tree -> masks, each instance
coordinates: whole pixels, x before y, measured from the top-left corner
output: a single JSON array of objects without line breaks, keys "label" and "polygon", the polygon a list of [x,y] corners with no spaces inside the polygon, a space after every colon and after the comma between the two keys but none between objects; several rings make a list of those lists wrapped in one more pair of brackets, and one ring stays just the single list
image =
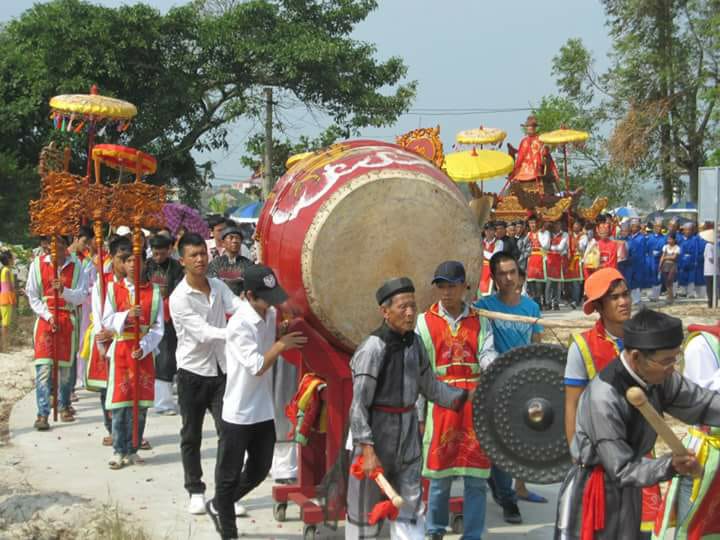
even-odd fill
[{"label": "tree", "polygon": [[611,66],[607,72],[599,75],[594,72],[592,55],[579,39],[571,39],[561,49],[552,66],[561,92],[576,103],[601,109],[609,121],[615,121],[615,131],[609,142],[610,155],[615,163],[643,175],[651,175],[660,179],[666,201],[670,202],[674,192],[680,184],[679,175],[686,174],[690,177],[689,197],[695,201],[697,194],[697,169],[704,164],[718,129],[717,105],[720,98],[720,0],[603,0],[612,41]]},{"label": "tree", "polygon": [[[142,3],[112,9],[77,0],[56,0],[36,5],[0,29],[0,107],[4,121],[0,126],[0,150],[15,157],[18,171],[34,167],[41,147],[53,138],[70,138],[50,129],[48,99],[58,93],[84,93],[96,82],[102,94],[123,98],[138,106],[139,113],[127,133],[108,132],[98,142],[122,142],[158,156],[158,173],[150,180],[179,187],[184,202],[195,204],[213,166],[209,163],[196,163],[192,152],[226,148],[229,125],[242,117],[260,116],[262,109],[261,88],[269,85],[298,102],[328,115],[334,124],[347,132],[367,125],[380,126],[392,123],[410,104],[415,92],[415,82],[403,83],[407,68],[398,57],[377,61],[375,46],[350,38],[353,28],[377,6],[374,0],[254,0],[228,3],[221,11],[207,9],[201,0],[162,13]],[[74,137],[74,168],[82,171],[84,141]],[[25,209],[25,199],[16,204]]]},{"label": "tree", "polygon": [[[302,135],[295,143],[286,137],[282,140],[273,138],[272,161],[272,178],[277,179],[286,172],[285,164],[289,157],[305,152],[318,150],[327,147],[341,137],[348,138],[349,134],[343,134],[337,126],[331,126],[316,138],[310,138]],[[264,134],[258,133],[249,138],[246,144],[248,155],[241,157],[241,164],[259,173],[263,170],[264,140]],[[276,128],[282,128],[279,123]]]}]

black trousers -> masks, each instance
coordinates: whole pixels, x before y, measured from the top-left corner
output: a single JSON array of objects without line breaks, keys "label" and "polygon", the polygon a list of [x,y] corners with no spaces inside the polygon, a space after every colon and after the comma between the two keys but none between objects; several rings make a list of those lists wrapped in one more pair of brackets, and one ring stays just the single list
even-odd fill
[{"label": "black trousers", "polygon": [[176,360],[177,338],[175,330],[170,322],[166,322],[164,336],[158,347],[159,352],[155,357],[155,379],[166,382],[172,382],[177,370]]},{"label": "black trousers", "polygon": [[222,421],[222,425],[215,472],[215,480],[216,490],[213,504],[219,515],[223,538],[233,538],[238,536],[234,504],[261,483],[269,473],[272,463],[274,446],[276,439],[274,421],[269,420],[255,424],[239,425]]},{"label": "black trousers", "polygon": [[[708,305],[709,309],[713,307],[713,275],[705,275],[706,291]],[[718,282],[720,283],[720,277]],[[720,290],[720,285],[718,287]]]},{"label": "black trousers", "polygon": [[217,433],[220,434],[222,404],[225,387],[226,378],[224,374],[212,377],[204,377],[179,368],[177,376],[178,400],[182,420],[181,437],[181,454],[184,473],[184,487],[191,494],[205,492],[206,487],[202,480],[203,475],[200,452],[202,439],[203,424],[206,411],[210,411],[213,417]]},{"label": "black trousers", "polygon": [[105,405],[107,392],[107,388],[103,388],[100,392],[100,396],[101,408],[103,416],[104,425],[109,435],[112,435],[112,419],[111,414],[109,414],[107,410]]}]

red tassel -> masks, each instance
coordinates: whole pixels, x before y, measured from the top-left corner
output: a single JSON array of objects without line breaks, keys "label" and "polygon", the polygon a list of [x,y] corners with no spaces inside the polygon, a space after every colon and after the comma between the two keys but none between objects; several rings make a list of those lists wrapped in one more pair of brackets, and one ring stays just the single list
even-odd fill
[{"label": "red tassel", "polygon": [[605,494],[604,469],[599,464],[594,468],[587,482],[583,493],[582,508],[581,540],[593,540],[595,536],[595,532],[605,528]]},{"label": "red tassel", "polygon": [[368,521],[371,526],[385,519],[396,520],[399,514],[399,509],[393,505],[392,501],[386,500],[378,503],[374,506],[368,517]]}]

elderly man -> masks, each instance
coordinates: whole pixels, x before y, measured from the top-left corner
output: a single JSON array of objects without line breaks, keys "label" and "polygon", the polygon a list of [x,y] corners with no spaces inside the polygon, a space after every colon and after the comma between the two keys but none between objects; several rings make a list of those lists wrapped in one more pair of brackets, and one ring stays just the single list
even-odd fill
[{"label": "elderly man", "polygon": [[591,381],[582,394],[578,408],[575,434],[571,446],[573,465],[562,484],[558,504],[555,539],[633,540],[644,538],[641,529],[641,489],[668,480],[675,475],[698,475],[702,469],[694,455],[675,456],[668,454],[655,459],[646,457],[655,445],[657,435],[638,410],[627,401],[625,394],[630,387],[639,387],[646,393],[649,404],[661,413],[667,412],[676,418],[692,424],[720,425],[720,397],[716,392],[704,389],[684,377],[675,369],[683,340],[682,320],[650,310],[643,310],[624,323],[624,350]]},{"label": "elderly man", "polygon": [[234,226],[225,227],[221,235],[224,248],[223,254],[216,257],[209,263],[207,273],[209,277],[215,277],[221,279],[236,295],[240,296],[243,291],[243,283],[244,273],[247,268],[253,264],[252,261],[241,255],[241,250],[243,238],[242,232]]},{"label": "elderly man", "polygon": [[387,478],[405,501],[391,527],[391,538],[423,540],[424,534],[424,520],[421,502],[421,478],[422,458],[417,411],[415,405],[420,394],[437,405],[459,411],[474,392],[450,386],[435,377],[426,351],[420,338],[415,332],[417,313],[414,285],[408,277],[389,279],[375,294],[384,320],[383,324],[359,345],[351,360],[353,383],[353,397],[350,409],[350,422],[354,460],[362,459],[362,466],[367,475],[361,481],[351,473],[348,484],[346,539],[373,538],[379,534],[382,523],[371,525],[368,520],[368,513],[381,498],[378,486],[367,476],[381,466]]}]

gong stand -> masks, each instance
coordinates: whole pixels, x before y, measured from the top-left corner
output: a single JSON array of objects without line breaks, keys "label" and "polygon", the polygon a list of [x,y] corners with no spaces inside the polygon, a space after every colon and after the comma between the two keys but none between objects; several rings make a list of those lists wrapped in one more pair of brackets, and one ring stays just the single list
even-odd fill
[{"label": "gong stand", "polygon": [[[142,227],[153,228],[158,228],[164,225],[162,218],[162,208],[166,198],[166,191],[164,187],[147,184],[142,182],[142,175],[144,171],[141,161],[141,153],[138,151],[138,161],[134,171],[136,175],[134,183],[126,184],[116,184],[112,186],[112,198],[113,204],[109,212],[110,223],[115,226],[131,223],[133,227],[133,237],[132,244],[133,248],[134,264],[133,272],[135,293],[133,301],[133,307],[139,306],[140,269],[143,246]],[[141,358],[130,362],[133,393],[133,447],[139,446],[138,427],[140,368]],[[134,321],[133,351],[139,350],[140,334],[140,316],[135,316]],[[100,165],[96,160],[96,171]]]},{"label": "gong stand", "polygon": [[[41,199],[31,201],[29,206],[30,214],[30,230],[33,235],[51,237],[51,243],[50,252],[54,278],[61,278],[60,271],[58,267],[58,254],[57,235],[74,235],[78,232],[81,218],[80,213],[81,189],[83,185],[83,179],[66,171],[48,171],[41,179]],[[53,287],[53,303],[52,307],[53,319],[56,329],[52,329],[52,361],[51,380],[53,404],[53,420],[57,422],[58,410],[59,357],[58,346],[58,336],[60,316],[60,296],[58,290]],[[42,292],[43,285],[39,284]]]}]

